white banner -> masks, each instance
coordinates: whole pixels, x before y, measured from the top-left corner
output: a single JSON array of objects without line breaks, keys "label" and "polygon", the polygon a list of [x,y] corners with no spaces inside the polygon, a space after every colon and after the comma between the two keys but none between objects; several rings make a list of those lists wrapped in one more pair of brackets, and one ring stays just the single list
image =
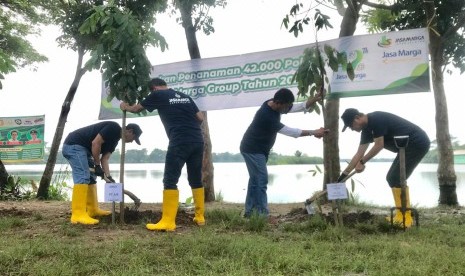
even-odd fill
[{"label": "white banner", "polygon": [[[168,64],[153,66],[152,71],[152,77],[159,77],[165,80],[171,88],[186,93],[194,99],[201,110],[216,110],[245,107],[258,106],[268,99],[280,88],[285,87],[292,89],[297,94],[296,83],[291,83],[293,76],[299,65],[303,53],[306,48],[315,47],[315,44],[305,45],[269,51],[214,58],[191,60]],[[346,37],[328,41],[320,42],[321,50],[326,43],[341,52],[345,52],[355,71],[355,78],[352,82],[344,72],[344,68],[339,68],[338,72],[332,72],[330,68],[325,68],[330,72],[331,88],[331,97],[345,97],[430,91],[428,48],[428,36],[426,28],[369,35]],[[102,87],[102,101],[99,119],[113,119],[122,117],[118,101],[107,103],[105,87]]]}]

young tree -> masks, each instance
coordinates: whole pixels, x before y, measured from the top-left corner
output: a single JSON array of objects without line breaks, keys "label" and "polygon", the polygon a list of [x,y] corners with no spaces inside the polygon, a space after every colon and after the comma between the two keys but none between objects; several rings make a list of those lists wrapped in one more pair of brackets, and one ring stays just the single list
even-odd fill
[{"label": "young tree", "polygon": [[[63,35],[59,39],[60,46],[67,47],[78,52],[78,60],[75,77],[64,101],[44,173],[40,182],[37,197],[43,199],[48,198],[48,191],[53,173],[59,146],[63,137],[64,127],[70,110],[70,106],[76,93],[80,80],[87,70],[101,69],[110,88],[109,98],[116,97],[133,103],[147,92],[148,73],[150,69],[150,64],[145,55],[144,46],[149,44],[157,46],[167,47],[161,36],[150,27],[155,13],[166,8],[166,0],[154,1],[147,0],[131,1],[110,1],[106,7],[103,1],[97,0],[75,0],[73,1],[63,1],[59,7],[60,12],[55,15],[54,20],[56,24],[61,26]],[[84,66],[83,59],[86,52],[90,52],[90,59]]]},{"label": "young tree", "polygon": [[[317,1],[318,5],[327,5],[335,8],[343,18],[341,24],[339,37],[351,36],[354,34],[362,6],[357,0],[324,0]],[[340,173],[339,142],[339,131],[331,131],[323,138],[324,148],[323,156],[324,160],[324,173],[323,185],[337,180]],[[299,33],[304,31],[304,26],[311,22],[308,12],[314,8],[312,6],[305,8],[303,2],[311,2],[309,1],[300,1],[290,9],[290,14],[295,20],[289,30],[292,33],[297,37]],[[332,130],[339,130],[339,98],[331,97],[325,101],[324,106],[325,113],[323,113],[325,128]],[[329,23],[329,17],[317,11],[317,17],[314,23],[317,28],[327,27],[329,28],[333,27]],[[287,14],[283,21],[286,28],[291,25],[286,25],[284,21],[290,22]]]},{"label": "young tree", "polygon": [[[191,59],[200,59],[201,57],[196,35],[197,31],[202,30],[207,35],[214,32],[213,23],[213,19],[208,14],[210,7],[214,7],[218,6],[222,7],[226,7],[226,0],[173,0],[172,4],[175,9],[179,10],[181,16],[178,20],[184,29]],[[202,124],[202,131],[204,139],[204,153],[202,171],[202,182],[205,189],[205,201],[215,201],[215,196],[213,178],[213,172],[214,170],[212,160],[212,146],[209,131],[207,112],[203,110],[204,118],[205,118]]]},{"label": "young tree", "polygon": [[402,0],[390,5],[378,5],[366,4],[377,9],[369,11],[362,21],[369,26],[369,30],[386,30],[391,31],[427,27],[429,32],[432,80],[436,112],[436,138],[438,147],[439,161],[437,173],[440,191],[439,204],[450,205],[457,205],[456,182],[457,178],[454,167],[453,150],[449,129],[448,111],[444,85],[444,71],[452,74],[451,66],[459,69],[462,74],[465,70],[465,0],[450,0],[446,1],[436,0],[428,1]]}]

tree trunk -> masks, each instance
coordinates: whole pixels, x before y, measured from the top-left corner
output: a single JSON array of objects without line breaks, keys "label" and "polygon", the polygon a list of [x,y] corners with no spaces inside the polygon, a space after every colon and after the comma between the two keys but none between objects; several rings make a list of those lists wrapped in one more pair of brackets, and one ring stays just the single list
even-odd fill
[{"label": "tree trunk", "polygon": [[2,161],[0,159],[0,193],[3,192],[6,187],[8,179],[8,172],[7,172],[5,167]]},{"label": "tree trunk", "polygon": [[205,189],[205,202],[211,202],[215,200],[214,179],[214,168],[212,160],[212,145],[209,133],[208,121],[207,112],[203,111],[205,119],[202,125],[202,131],[204,139],[204,153],[202,167],[202,183]]},{"label": "tree trunk", "polygon": [[[205,118],[201,126],[204,142],[204,152],[202,166],[202,183],[205,190],[205,202],[211,202],[215,200],[214,181],[214,168],[212,160],[212,146],[209,131],[208,119],[207,112],[203,110],[204,118]],[[191,59],[200,59],[201,57],[196,36],[196,30],[192,23],[192,18],[191,14],[192,10],[192,4],[186,3],[180,5],[180,9],[182,20],[182,25],[184,29],[188,48]]]},{"label": "tree trunk", "polygon": [[84,50],[80,47],[78,50],[78,62],[75,77],[66,97],[63,103],[58,123],[56,129],[49,155],[43,175],[40,182],[39,187],[37,194],[37,199],[48,199],[49,195],[48,193],[54,169],[56,162],[58,150],[63,136],[65,126],[70,109],[70,107],[75,95],[80,81],[85,71],[82,67],[82,63],[84,54]]},{"label": "tree trunk", "polygon": [[[329,134],[324,137],[324,148],[323,152],[324,164],[324,170],[325,172],[323,182],[323,188],[325,189],[327,184],[336,181],[340,173],[339,140],[339,99],[327,99],[325,106],[325,111],[324,116],[325,128],[331,129],[330,130]],[[356,29],[356,25],[358,21],[361,5],[357,5],[356,0],[347,0],[348,7],[345,11],[341,25],[339,37],[352,36]]]},{"label": "tree trunk", "polygon": [[427,15],[428,21],[432,23],[429,28],[430,49],[432,72],[432,79],[436,113],[435,119],[436,127],[436,137],[438,148],[439,162],[437,172],[440,193],[439,200],[439,204],[453,206],[458,205],[458,201],[456,191],[456,182],[457,178],[455,172],[453,156],[453,150],[450,137],[449,128],[447,103],[443,83],[443,73],[442,69],[444,65],[443,53],[444,53],[442,38],[436,30],[437,22],[435,15],[435,11],[434,2],[429,2],[425,1],[425,11]]},{"label": "tree trunk", "polygon": [[339,147],[338,143],[339,133],[338,131],[339,127],[339,99],[331,99],[326,101],[325,110],[325,116],[324,120],[326,129],[330,129],[330,132],[323,139],[324,147],[323,151],[324,169],[325,174],[323,179],[324,189],[326,184],[336,182],[340,172],[340,166]]}]

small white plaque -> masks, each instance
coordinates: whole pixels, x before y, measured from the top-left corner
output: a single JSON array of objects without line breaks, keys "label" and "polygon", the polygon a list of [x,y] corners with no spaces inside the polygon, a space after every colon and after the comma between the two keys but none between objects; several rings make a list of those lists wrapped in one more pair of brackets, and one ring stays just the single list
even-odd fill
[{"label": "small white plaque", "polygon": [[105,188],[104,193],[105,191],[104,197],[104,201],[107,202],[122,202],[123,196],[123,187],[122,183],[105,183]]},{"label": "small white plaque", "polygon": [[330,183],[332,184],[327,184],[327,190],[328,200],[343,199],[347,199],[348,197],[347,190],[345,184],[346,183]]}]

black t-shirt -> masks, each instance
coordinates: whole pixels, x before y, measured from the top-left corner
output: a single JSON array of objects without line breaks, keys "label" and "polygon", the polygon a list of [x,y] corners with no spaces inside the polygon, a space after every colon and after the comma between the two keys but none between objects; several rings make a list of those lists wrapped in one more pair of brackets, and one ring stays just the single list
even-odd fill
[{"label": "black t-shirt", "polygon": [[164,126],[167,135],[169,139],[170,146],[189,143],[203,143],[203,138],[200,126],[201,122],[198,121],[196,114],[199,110],[192,98],[185,94],[171,89],[154,91],[142,101],[141,104],[144,108],[150,112],[156,109]]},{"label": "black t-shirt", "polygon": [[278,131],[285,126],[280,122],[281,116],[280,112],[275,111],[268,106],[268,99],[261,106],[255,115],[252,122],[246,131],[242,139],[240,147],[240,151],[246,153],[258,153],[268,155],[275,142]]},{"label": "black t-shirt", "polygon": [[362,130],[360,144],[365,144],[373,142],[375,138],[384,136],[384,148],[395,153],[399,150],[396,146],[394,140],[394,136],[400,136],[409,135],[409,141],[407,147],[421,147],[429,145],[430,141],[426,133],[421,128],[407,120],[391,113],[376,111],[377,112],[368,113],[368,125]]},{"label": "black t-shirt", "polygon": [[106,121],[87,126],[76,130],[70,133],[65,139],[64,144],[71,145],[80,145],[86,148],[91,151],[92,146],[92,142],[99,133],[103,138],[104,142],[101,147],[101,154],[109,153],[113,153],[118,143],[121,138],[121,133],[122,129],[118,123],[111,121]]}]

